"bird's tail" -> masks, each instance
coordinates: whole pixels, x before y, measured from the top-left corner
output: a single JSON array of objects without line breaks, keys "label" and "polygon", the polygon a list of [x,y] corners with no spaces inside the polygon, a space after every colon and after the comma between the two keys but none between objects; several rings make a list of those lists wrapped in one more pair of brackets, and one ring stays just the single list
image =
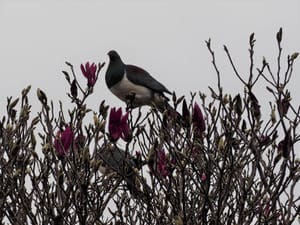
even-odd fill
[{"label": "bird's tail", "polygon": [[126,184],[127,182],[127,187],[130,193],[135,199],[140,200],[148,206],[150,206],[151,198],[151,188],[146,182],[144,178],[139,175],[136,171],[132,171],[135,173],[131,178],[127,179],[125,177]]},{"label": "bird's tail", "polygon": [[172,106],[169,104],[169,100],[166,96],[162,95],[158,98],[158,97],[155,98],[154,105],[153,107],[156,109],[166,117],[168,121],[172,120],[176,122],[176,124],[180,125],[182,121],[182,117],[180,113],[176,111],[176,109]]},{"label": "bird's tail", "polygon": [[117,146],[111,145],[104,145],[97,153],[97,157],[103,161],[104,166],[113,171],[117,173],[124,180],[129,191],[133,197],[140,200],[146,204],[146,205],[150,205],[150,193],[151,189],[149,185],[146,183],[145,179],[140,176],[139,172],[146,163],[146,162],[139,160],[132,156],[126,153],[123,149],[119,149]]}]

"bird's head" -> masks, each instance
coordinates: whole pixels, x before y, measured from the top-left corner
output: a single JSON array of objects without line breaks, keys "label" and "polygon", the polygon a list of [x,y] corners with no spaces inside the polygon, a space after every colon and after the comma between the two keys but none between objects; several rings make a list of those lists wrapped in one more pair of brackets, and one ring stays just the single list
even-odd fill
[{"label": "bird's head", "polygon": [[108,52],[108,55],[111,61],[113,61],[120,60],[120,56],[119,55],[115,50],[112,50]]}]

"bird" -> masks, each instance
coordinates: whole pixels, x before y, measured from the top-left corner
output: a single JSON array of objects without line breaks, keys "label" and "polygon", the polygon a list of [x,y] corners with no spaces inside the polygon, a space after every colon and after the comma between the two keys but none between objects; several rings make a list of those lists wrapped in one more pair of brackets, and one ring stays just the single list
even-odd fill
[{"label": "bird", "polygon": [[109,64],[106,72],[105,77],[106,84],[110,91],[120,99],[126,103],[128,108],[134,108],[146,105],[152,106],[156,106],[160,111],[164,111],[168,105],[168,99],[165,95],[166,93],[171,95],[172,94],[163,84],[158,81],[153,77],[145,70],[137,66],[125,64],[122,60],[119,54],[114,50],[108,51],[109,60]]},{"label": "bird", "polygon": [[[105,144],[97,151],[96,155],[96,159],[100,161],[99,171],[103,174],[106,175],[110,174],[114,172],[125,181],[127,187],[130,193],[135,197],[147,203],[148,203],[150,198],[149,195],[151,189],[144,179],[138,175],[138,171],[142,169],[143,166],[147,164],[147,162],[144,162],[138,158],[134,157],[124,150],[120,148],[115,145]],[[141,189],[139,184],[143,187]]]}]

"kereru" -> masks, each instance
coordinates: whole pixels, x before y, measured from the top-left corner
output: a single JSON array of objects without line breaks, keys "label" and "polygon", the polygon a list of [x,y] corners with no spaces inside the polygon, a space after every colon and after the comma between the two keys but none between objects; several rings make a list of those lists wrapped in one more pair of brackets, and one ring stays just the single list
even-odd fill
[{"label": "kereru", "polygon": [[[114,172],[125,181],[129,191],[135,197],[142,200],[148,204],[150,199],[149,198],[150,188],[146,182],[143,178],[139,176],[138,171],[142,169],[142,168],[146,163],[134,157],[128,153],[114,145],[105,145],[97,151],[96,155],[96,159],[101,161],[99,171],[105,175],[109,174],[112,172]],[[140,184],[142,185],[142,189],[140,188]]]},{"label": "kereru", "polygon": [[124,64],[118,53],[114,50],[110,50],[108,54],[110,61],[106,73],[105,77],[106,83],[111,92],[117,96],[118,98],[127,103],[128,108],[133,108],[145,105],[156,106],[160,111],[164,111],[168,105],[168,98],[163,94],[165,93],[172,94],[166,87],[151,76],[148,72],[141,68],[133,65]]}]

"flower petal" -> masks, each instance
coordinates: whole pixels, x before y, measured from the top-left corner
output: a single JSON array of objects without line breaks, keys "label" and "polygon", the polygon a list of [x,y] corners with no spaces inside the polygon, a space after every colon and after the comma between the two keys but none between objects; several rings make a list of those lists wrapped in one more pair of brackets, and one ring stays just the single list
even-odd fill
[{"label": "flower petal", "polygon": [[74,136],[72,129],[68,125],[64,131],[58,131],[54,141],[54,146],[58,155],[60,156],[64,156],[68,152],[73,140]]},{"label": "flower petal", "polygon": [[122,111],[120,107],[117,111],[115,107],[114,107],[112,108],[111,109],[109,119],[109,123],[108,127],[110,136],[112,137],[113,141],[116,141],[121,137],[122,131],[121,121]]},{"label": "flower petal", "polygon": [[205,130],[206,129],[205,124],[204,118],[201,110],[198,104],[195,102],[193,110],[193,115],[192,120],[193,124],[200,134],[202,134]]},{"label": "flower petal", "polygon": [[86,71],[83,64],[81,64],[80,69],[81,67],[82,74],[86,77],[87,77],[86,72]]}]

